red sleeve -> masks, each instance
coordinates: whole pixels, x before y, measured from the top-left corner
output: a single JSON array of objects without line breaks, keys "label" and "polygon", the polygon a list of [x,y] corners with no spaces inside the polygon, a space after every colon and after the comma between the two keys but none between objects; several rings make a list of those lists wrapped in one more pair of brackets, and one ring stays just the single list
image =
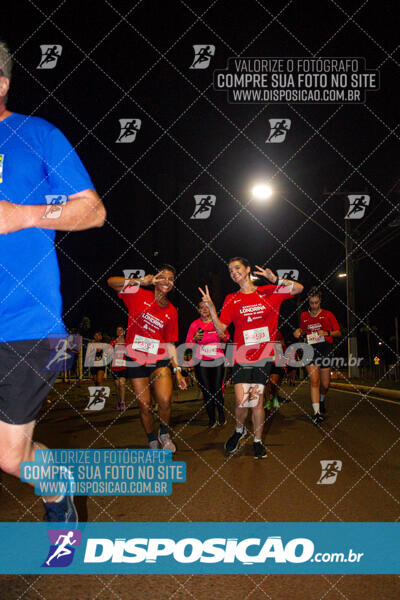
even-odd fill
[{"label": "red sleeve", "polygon": [[277,286],[273,284],[269,284],[271,285],[259,286],[258,285],[257,292],[263,295],[269,296],[273,294],[279,294],[280,301],[282,302],[287,299],[291,299],[293,296],[292,292],[288,292],[289,286]]},{"label": "red sleeve", "polygon": [[186,339],[186,343],[190,343],[193,342],[193,337],[197,329],[196,322],[197,321],[193,321],[190,326],[188,331]]},{"label": "red sleeve", "polygon": [[329,313],[330,331],[340,331],[340,326],[337,321],[335,317],[332,312],[328,311]]},{"label": "red sleeve", "polygon": [[307,314],[303,312],[302,314],[301,312],[300,323],[300,330],[301,328],[304,332],[305,331],[307,330],[307,326],[304,319],[304,315]]},{"label": "red sleeve", "polygon": [[175,308],[174,311],[170,313],[170,319],[169,319],[165,329],[165,342],[174,342],[178,341],[178,314]]},{"label": "red sleeve", "polygon": [[220,315],[219,320],[228,327],[231,324],[233,319],[232,315],[233,301],[233,295],[229,294],[225,299]]},{"label": "red sleeve", "polygon": [[137,286],[128,286],[131,287],[136,287],[137,291],[135,293],[123,292],[118,292],[118,296],[124,303],[128,308],[128,309],[132,306],[138,301],[142,299],[144,291],[141,287],[137,288]]},{"label": "red sleeve", "polygon": [[260,293],[264,293],[268,295],[269,294],[274,293],[278,286],[277,286],[273,284],[269,284],[267,285],[261,286],[257,286],[257,290],[256,291]]}]

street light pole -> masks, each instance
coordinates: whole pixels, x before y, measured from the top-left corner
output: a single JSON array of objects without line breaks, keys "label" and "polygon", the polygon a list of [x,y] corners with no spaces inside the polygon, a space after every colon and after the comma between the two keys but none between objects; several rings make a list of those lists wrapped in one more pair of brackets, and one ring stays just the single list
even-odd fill
[{"label": "street light pole", "polygon": [[[354,271],[354,261],[351,257],[353,249],[353,241],[350,235],[350,219],[345,219],[345,249],[346,271],[346,293],[347,315],[347,320],[348,338],[347,340],[348,352],[347,371],[349,379],[353,377],[359,377],[358,356],[358,346],[357,337],[355,333],[356,321],[354,312],[355,304]],[[350,364],[355,361],[354,365]]]}]

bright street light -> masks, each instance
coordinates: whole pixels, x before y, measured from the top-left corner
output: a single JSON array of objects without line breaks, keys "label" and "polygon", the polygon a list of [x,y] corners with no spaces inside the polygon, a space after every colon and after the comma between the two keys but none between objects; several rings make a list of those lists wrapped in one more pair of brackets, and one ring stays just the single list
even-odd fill
[{"label": "bright street light", "polygon": [[266,200],[272,195],[273,191],[271,187],[269,185],[259,183],[261,184],[256,184],[252,189],[252,194],[255,199],[260,200]]},{"label": "bright street light", "polygon": [[347,273],[342,273],[338,274],[339,279],[340,278],[343,278],[347,276]]}]

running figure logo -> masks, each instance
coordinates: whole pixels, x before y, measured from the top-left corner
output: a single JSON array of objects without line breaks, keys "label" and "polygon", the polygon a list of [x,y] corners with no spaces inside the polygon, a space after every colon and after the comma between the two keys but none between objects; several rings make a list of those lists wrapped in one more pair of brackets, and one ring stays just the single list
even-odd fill
[{"label": "running figure logo", "polygon": [[211,211],[213,207],[216,203],[216,195],[194,195],[195,203],[195,209],[190,219],[206,219],[210,217]]},{"label": "running figure logo", "polygon": [[[294,281],[298,281],[299,271],[295,269],[278,269],[277,272],[278,279],[284,279]],[[277,288],[276,293],[286,293],[291,292],[292,288],[293,288],[293,284],[286,285],[282,285]]]},{"label": "running figure logo", "polygon": [[295,269],[278,269],[277,271],[277,275],[279,279],[293,280],[298,281],[299,271]]},{"label": "running figure logo", "polygon": [[106,400],[110,397],[110,388],[105,386],[92,386],[88,388],[90,396],[88,404],[85,409],[85,411],[99,411],[103,409],[105,405]]},{"label": "running figure logo", "polygon": [[316,484],[335,484],[338,474],[342,469],[342,461],[338,460],[321,460],[320,462],[322,471],[319,479]]},{"label": "running figure logo", "polygon": [[194,59],[189,69],[206,69],[210,64],[211,59],[215,54],[215,45],[193,45],[194,53],[195,54]]},{"label": "running figure logo", "polygon": [[70,369],[72,368],[75,356],[79,353],[81,345],[82,339],[79,334],[71,334],[66,338],[62,338],[58,339],[54,338],[49,338],[50,350],[50,357],[44,369],[44,370],[57,372]]},{"label": "running figure logo", "polygon": [[136,138],[137,133],[141,127],[141,120],[135,118],[125,119],[119,119],[120,127],[121,129],[118,137],[115,143],[132,143]]},{"label": "running figure logo", "polygon": [[67,201],[67,195],[45,195],[47,206],[44,214],[41,219],[56,219],[60,217],[62,213],[63,208]]},{"label": "running figure logo", "polygon": [[142,279],[145,275],[145,271],[141,269],[127,269],[123,270],[125,282],[124,286],[120,293],[132,294],[137,293],[140,287],[139,285],[130,283],[128,279]]},{"label": "running figure logo", "polygon": [[40,45],[42,55],[37,69],[51,69],[55,68],[60,57],[62,52],[62,45]]},{"label": "running figure logo", "polygon": [[74,557],[75,549],[81,545],[82,536],[82,532],[78,530],[58,529],[51,529],[47,531],[50,543],[49,551],[44,563],[40,566],[45,567],[68,567],[72,562]]},{"label": "running figure logo", "polygon": [[269,119],[270,128],[270,132],[268,137],[265,143],[281,143],[285,140],[287,132],[290,130],[291,124],[291,119]]},{"label": "running figure logo", "polygon": [[256,384],[247,384],[243,383],[242,386],[243,394],[243,398],[240,404],[240,408],[252,408],[257,406],[261,397],[263,396],[263,392],[264,386]]},{"label": "running figure logo", "polygon": [[344,219],[360,219],[364,216],[366,208],[370,205],[370,195],[348,195],[349,203],[349,208],[347,213]]}]

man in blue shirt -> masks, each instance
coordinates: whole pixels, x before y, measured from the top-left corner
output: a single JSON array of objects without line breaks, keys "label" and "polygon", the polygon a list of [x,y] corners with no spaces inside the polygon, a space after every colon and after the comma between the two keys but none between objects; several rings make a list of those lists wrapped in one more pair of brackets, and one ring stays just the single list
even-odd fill
[{"label": "man in blue shirt", "polygon": [[[105,209],[85,169],[70,143],[59,130],[45,120],[10,112],[5,105],[10,84],[12,60],[6,45],[0,42],[0,469],[19,478],[21,461],[34,460],[34,450],[45,446],[32,440],[37,415],[58,374],[45,368],[50,356],[49,338],[61,338],[67,334],[62,319],[62,305],[59,270],[54,244],[55,230],[75,231],[102,226],[106,217]],[[45,497],[46,519],[52,521],[78,521],[72,497]]]}]

